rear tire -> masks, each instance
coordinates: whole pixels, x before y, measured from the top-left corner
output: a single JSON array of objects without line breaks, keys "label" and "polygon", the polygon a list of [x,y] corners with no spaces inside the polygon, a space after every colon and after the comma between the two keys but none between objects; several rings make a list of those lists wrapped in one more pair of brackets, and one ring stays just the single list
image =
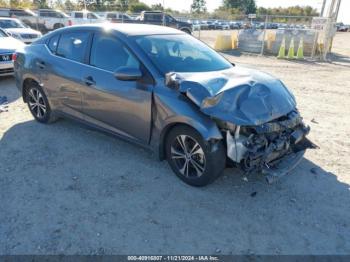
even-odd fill
[{"label": "rear tire", "polygon": [[57,120],[57,117],[53,116],[48,100],[42,88],[37,83],[33,82],[31,82],[29,87],[27,87],[27,89],[26,94],[28,107],[31,113],[36,120],[41,123],[51,123]]},{"label": "rear tire", "polygon": [[54,30],[64,27],[64,25],[60,23],[56,23],[58,24],[54,24],[53,28]]},{"label": "rear tire", "polygon": [[180,30],[186,33],[191,35],[192,34],[191,30],[187,29],[188,28],[184,28]]},{"label": "rear tire", "polygon": [[222,141],[218,141],[216,145],[209,145],[196,130],[186,126],[177,126],[171,130],[166,139],[166,157],[169,164],[175,174],[184,182],[192,186],[205,186],[211,183],[222,174],[225,167],[226,158],[225,149]]}]

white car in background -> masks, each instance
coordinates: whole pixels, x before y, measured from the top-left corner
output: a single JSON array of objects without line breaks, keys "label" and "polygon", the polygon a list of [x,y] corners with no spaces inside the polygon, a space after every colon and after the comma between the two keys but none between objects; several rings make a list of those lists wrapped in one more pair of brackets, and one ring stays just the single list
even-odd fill
[{"label": "white car in background", "polygon": [[70,17],[68,15],[61,11],[52,9],[39,9],[37,12],[39,24],[40,24],[42,29],[44,29],[44,31],[49,31],[57,29],[63,27],[71,25]]},{"label": "white car in background", "polygon": [[81,11],[74,11],[70,13],[71,18],[70,20],[70,24],[73,25],[87,24],[94,23],[99,23],[106,22],[106,19],[105,19],[101,17],[96,13],[85,10]]},{"label": "white car in background", "polygon": [[22,42],[8,35],[4,30],[0,29],[0,76],[12,75],[14,71],[13,65],[13,61],[15,58],[14,54],[15,54],[16,49],[22,48],[25,45]]},{"label": "white car in background", "polygon": [[42,36],[41,32],[32,29],[26,26],[19,20],[15,18],[0,18],[0,28],[2,29],[11,36],[27,44],[29,44],[40,38]]}]

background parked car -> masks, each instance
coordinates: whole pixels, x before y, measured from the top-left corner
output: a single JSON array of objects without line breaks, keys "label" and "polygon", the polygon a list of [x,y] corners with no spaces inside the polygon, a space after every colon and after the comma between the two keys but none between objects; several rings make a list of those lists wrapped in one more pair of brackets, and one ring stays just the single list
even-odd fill
[{"label": "background parked car", "polygon": [[27,44],[29,44],[33,42],[42,36],[41,32],[32,29],[23,24],[19,19],[13,18],[0,18],[0,28],[7,32],[9,35]]},{"label": "background parked car", "polygon": [[4,30],[0,29],[0,76],[12,75],[13,73],[13,61],[15,50],[24,46],[24,44],[20,41],[8,35]]},{"label": "background parked car", "polygon": [[[201,30],[201,25],[199,21],[198,20],[196,21],[192,21],[192,30],[195,31]],[[187,21],[190,23],[191,23],[191,21]]]},{"label": "background parked car", "polygon": [[70,25],[71,25],[70,17],[62,11],[50,9],[40,9],[37,11],[38,19],[38,23],[43,31],[48,31],[53,30]]},{"label": "background parked car", "polygon": [[208,26],[208,30],[215,30],[216,28],[215,21],[207,21]]},{"label": "background parked car", "polygon": [[350,31],[350,25],[345,25],[342,23],[337,23],[336,26],[338,32],[346,32]]},{"label": "background parked car", "polygon": [[0,17],[14,18],[18,18],[20,20],[26,25],[32,28],[38,29],[38,20],[37,13],[36,15],[33,11],[26,9],[20,9],[4,8],[0,8]]},{"label": "background parked car", "polygon": [[228,22],[220,20],[216,20],[218,21],[215,21],[215,29],[218,30],[229,30],[230,28],[230,26]]},{"label": "background parked car", "polygon": [[[184,32],[191,34],[192,30],[192,24],[187,22],[181,21],[176,19],[170,15],[159,11],[143,11],[137,20],[133,22],[140,23],[150,24],[159,25],[163,25],[164,22],[166,26],[178,29]],[[164,20],[163,22],[163,18],[164,16]]]},{"label": "background parked car", "polygon": [[201,30],[208,30],[209,29],[209,25],[208,25],[207,21],[200,21]]},{"label": "background parked car", "polygon": [[99,23],[107,21],[101,17],[97,14],[96,13],[84,10],[85,11],[74,11],[70,13],[71,17],[70,18],[70,24],[73,25],[85,24],[94,23]]},{"label": "background parked car", "polygon": [[103,18],[112,22],[129,22],[134,20],[133,18],[128,15],[124,13],[118,12],[106,12],[103,17]]},{"label": "background parked car", "polygon": [[240,24],[238,22],[232,21],[230,23],[229,21],[230,29],[240,29]]}]

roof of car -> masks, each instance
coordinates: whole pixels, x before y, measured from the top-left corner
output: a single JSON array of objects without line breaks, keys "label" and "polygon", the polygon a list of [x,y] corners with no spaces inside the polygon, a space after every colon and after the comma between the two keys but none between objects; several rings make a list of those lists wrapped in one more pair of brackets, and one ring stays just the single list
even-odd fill
[{"label": "roof of car", "polygon": [[185,34],[185,33],[179,30],[164,26],[152,25],[147,24],[121,23],[98,23],[98,24],[76,25],[78,26],[67,27],[64,29],[75,28],[102,28],[106,30],[115,30],[127,36],[147,35],[151,35],[174,34]]}]

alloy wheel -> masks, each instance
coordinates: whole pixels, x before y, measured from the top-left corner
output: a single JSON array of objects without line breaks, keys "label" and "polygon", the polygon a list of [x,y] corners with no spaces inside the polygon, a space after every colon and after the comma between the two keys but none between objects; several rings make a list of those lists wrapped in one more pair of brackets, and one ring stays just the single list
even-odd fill
[{"label": "alloy wheel", "polygon": [[174,140],[171,146],[171,158],[174,163],[181,174],[188,178],[193,177],[200,177],[204,173],[206,166],[206,161],[204,152],[200,144],[193,138],[187,135],[178,135]]},{"label": "alloy wheel", "polygon": [[31,111],[37,118],[42,119],[46,116],[47,111],[47,107],[43,96],[40,91],[36,88],[31,88],[29,91],[29,99],[28,103]]}]

